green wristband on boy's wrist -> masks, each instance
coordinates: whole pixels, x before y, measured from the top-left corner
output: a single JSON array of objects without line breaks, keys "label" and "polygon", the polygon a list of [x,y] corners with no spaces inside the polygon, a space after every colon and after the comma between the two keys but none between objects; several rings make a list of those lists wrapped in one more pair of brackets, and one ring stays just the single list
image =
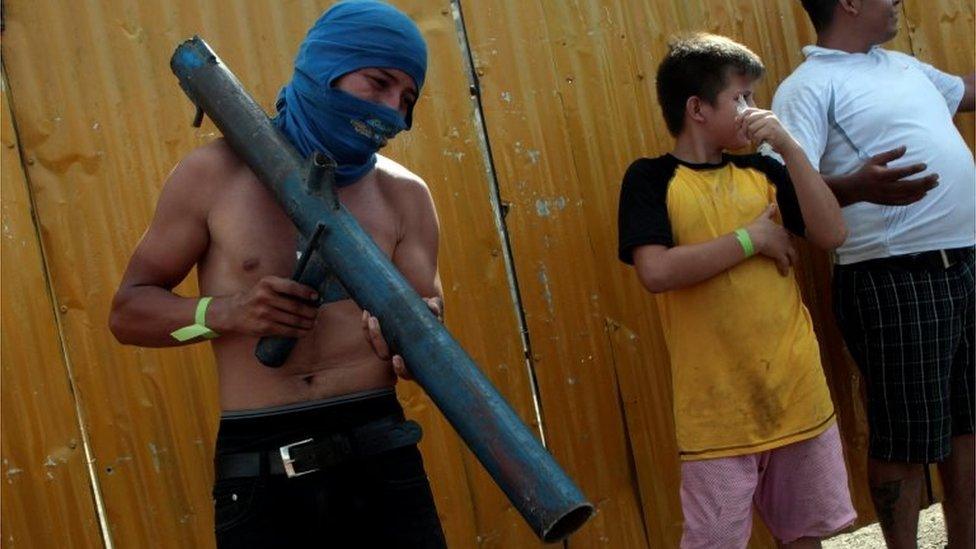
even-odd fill
[{"label": "green wristband on boy's wrist", "polygon": [[210,339],[218,337],[220,335],[205,325],[205,321],[206,311],[210,303],[213,298],[208,296],[200,299],[197,305],[193,324],[182,327],[170,333],[173,338],[180,342],[184,342],[199,337]]},{"label": "green wristband on boy's wrist", "polygon": [[733,231],[747,258],[752,257],[755,253],[754,245],[748,232],[745,228],[740,228]]}]

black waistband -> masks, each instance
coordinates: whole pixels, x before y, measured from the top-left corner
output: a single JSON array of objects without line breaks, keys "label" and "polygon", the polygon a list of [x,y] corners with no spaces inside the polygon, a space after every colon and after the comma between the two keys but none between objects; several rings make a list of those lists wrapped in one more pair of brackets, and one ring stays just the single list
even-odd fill
[{"label": "black waistband", "polygon": [[848,271],[853,270],[883,270],[888,269],[911,270],[944,270],[962,262],[971,260],[974,252],[974,247],[959,248],[927,251],[918,253],[901,255],[874,259],[843,265],[836,265],[837,269]]},{"label": "black waistband", "polygon": [[419,443],[423,431],[416,422],[399,420],[391,416],[353,428],[326,434],[316,434],[305,439],[297,440],[270,450],[241,451],[216,454],[214,461],[216,479],[285,475],[290,478],[320,471],[324,471],[358,458],[367,458]]},{"label": "black waistband", "polygon": [[385,418],[401,422],[404,418],[403,411],[392,388],[353,394],[328,399],[262,409],[226,412],[221,416],[216,445],[217,454],[269,449],[314,435],[345,431]]}]

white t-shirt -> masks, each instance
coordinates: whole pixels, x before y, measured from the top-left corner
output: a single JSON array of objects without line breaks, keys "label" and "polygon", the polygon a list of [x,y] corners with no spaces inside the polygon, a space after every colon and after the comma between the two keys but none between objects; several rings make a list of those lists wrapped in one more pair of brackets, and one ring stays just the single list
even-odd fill
[{"label": "white t-shirt", "polygon": [[925,163],[927,171],[915,177],[939,173],[939,184],[918,202],[907,206],[884,206],[860,201],[842,209],[850,233],[847,241],[837,251],[837,263],[846,264],[872,259],[932,250],[972,246],[976,241],[976,173],[973,156],[951,119],[964,95],[963,79],[942,72],[910,56],[876,47],[865,53],[850,53],[808,45],[802,50],[807,59],[779,86],[771,107],[804,150],[811,162],[824,176],[843,175],[857,170],[869,157],[905,144],[907,153],[888,167]]}]

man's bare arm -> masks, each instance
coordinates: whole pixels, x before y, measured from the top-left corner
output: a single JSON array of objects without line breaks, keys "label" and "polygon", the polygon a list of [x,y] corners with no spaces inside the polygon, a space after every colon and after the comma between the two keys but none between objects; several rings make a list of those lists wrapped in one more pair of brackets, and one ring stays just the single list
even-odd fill
[{"label": "man's bare arm", "polygon": [[423,182],[411,182],[403,194],[407,207],[402,209],[398,241],[392,259],[394,264],[412,286],[421,296],[443,298],[442,290],[438,270],[439,223],[431,194]]},{"label": "man's bare arm", "polygon": [[[112,333],[122,343],[150,347],[176,346],[197,341],[179,342],[169,335],[172,331],[193,323],[198,297],[180,297],[171,291],[205,254],[211,240],[207,218],[215,196],[215,180],[228,175],[220,173],[220,161],[213,149],[205,147],[193,152],[176,167],[167,179],[159,199],[154,219],[133,253],[112,304],[109,322]],[[277,277],[266,277],[248,292],[233,296],[216,296],[206,314],[207,325],[219,333],[244,333],[252,335],[287,335],[298,338],[310,329],[316,310],[287,295],[305,299],[312,293],[311,289]]]},{"label": "man's bare arm", "polygon": [[181,344],[169,335],[173,330],[192,323],[197,299],[176,296],[171,290],[184,279],[194,265],[204,254],[209,244],[206,193],[192,201],[194,184],[209,177],[206,153],[196,150],[171,171],[159,197],[154,218],[131,257],[113,301],[110,317],[110,329],[121,343],[150,347],[172,346]]},{"label": "man's bare arm", "polygon": [[963,98],[957,108],[957,112],[971,112],[976,110],[976,72],[962,77],[965,85]]},{"label": "man's bare arm", "polygon": [[[431,311],[439,320],[443,321],[443,293],[437,266],[439,238],[439,224],[431,195],[425,184],[419,180],[397,182],[400,187],[396,192],[397,210],[400,214],[398,241],[391,261],[411,285],[426,302]],[[374,350],[380,358],[391,361],[398,376],[407,379],[411,378],[400,355],[393,355],[383,337],[378,320],[364,310],[364,331]]]},{"label": "man's bare arm", "polygon": [[833,192],[842,207],[862,201],[886,205],[907,205],[918,201],[938,184],[939,174],[930,174],[924,177],[913,179],[909,178],[926,170],[927,166],[922,163],[890,169],[886,164],[904,156],[907,148],[903,146],[879,154],[872,157],[856,171],[848,174],[836,176],[825,176],[824,180]]}]

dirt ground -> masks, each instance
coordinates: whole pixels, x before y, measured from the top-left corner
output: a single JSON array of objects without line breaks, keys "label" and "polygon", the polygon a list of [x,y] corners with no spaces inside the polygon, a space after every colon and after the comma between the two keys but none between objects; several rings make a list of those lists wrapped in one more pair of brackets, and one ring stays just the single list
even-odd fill
[{"label": "dirt ground", "polygon": [[[918,533],[918,549],[943,549],[947,542],[941,504],[934,504],[920,513]],[[822,546],[826,549],[869,549],[885,547],[880,528],[876,523],[855,531],[837,536],[824,541]]]}]

